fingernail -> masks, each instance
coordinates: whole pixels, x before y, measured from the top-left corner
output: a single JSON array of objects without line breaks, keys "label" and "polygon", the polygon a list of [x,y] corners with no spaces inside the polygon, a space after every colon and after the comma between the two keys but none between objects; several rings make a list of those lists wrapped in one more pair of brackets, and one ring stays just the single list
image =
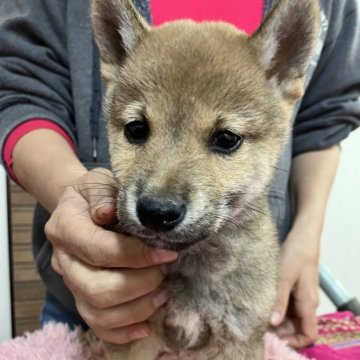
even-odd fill
[{"label": "fingernail", "polygon": [[131,333],[130,334],[130,339],[132,340],[136,340],[147,337],[149,334],[146,330],[142,329],[138,330],[137,330]]},{"label": "fingernail", "polygon": [[155,295],[153,299],[153,303],[156,308],[158,308],[165,304],[169,300],[170,296],[170,294],[168,290],[167,289],[163,289]]},{"label": "fingernail", "polygon": [[281,320],[280,315],[280,313],[276,311],[275,310],[272,314],[271,319],[271,324],[274,326],[280,325],[279,324]]},{"label": "fingernail", "polygon": [[155,263],[159,264],[161,263],[170,262],[176,260],[178,256],[179,255],[175,252],[160,249],[156,249],[151,252],[151,258],[154,262]]}]

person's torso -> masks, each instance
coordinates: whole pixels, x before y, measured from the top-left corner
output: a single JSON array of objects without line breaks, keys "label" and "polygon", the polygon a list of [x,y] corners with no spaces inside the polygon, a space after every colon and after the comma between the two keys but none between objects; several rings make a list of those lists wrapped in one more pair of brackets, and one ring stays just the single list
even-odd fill
[{"label": "person's torso", "polygon": [[[75,127],[77,134],[78,155],[81,161],[89,168],[102,166],[106,167],[110,166],[106,128],[106,124],[102,110],[102,101],[104,90],[99,71],[99,53],[94,42],[90,18],[90,0],[69,0],[67,8],[67,46],[72,88]],[[61,278],[51,269],[51,245],[46,239],[43,228],[50,215],[38,205],[35,215],[33,239],[34,251],[39,271],[50,292],[71,310],[76,311],[73,297],[63,283]],[[284,238],[291,224],[291,213],[288,188],[288,183],[292,157],[292,144],[290,139],[278,164],[280,170],[276,172],[269,199],[273,215],[277,222],[280,240]],[[311,77],[319,59],[328,30],[328,19],[332,6],[330,0],[321,0],[322,7],[321,20],[321,30],[316,53],[307,75],[308,81]],[[147,20],[151,22],[150,4],[148,0],[133,0],[136,7]],[[274,0],[264,0],[258,21],[269,11]],[[226,18],[226,11],[216,17],[204,14],[202,19],[231,21],[231,18]],[[183,0],[154,0],[154,9],[165,1],[174,4]],[[246,0],[225,0],[224,5],[237,2],[245,4],[250,2]],[[159,21],[159,13],[153,13],[156,17],[156,22],[160,22],[175,19],[164,17]],[[252,27],[247,23],[250,33],[255,27],[253,22]],[[289,121],[294,121],[298,107],[294,112],[294,117]],[[236,25],[241,28],[241,24],[237,21]],[[212,1],[208,0],[210,8]],[[196,10],[202,12],[198,6]],[[204,0],[200,3],[205,4]]]}]

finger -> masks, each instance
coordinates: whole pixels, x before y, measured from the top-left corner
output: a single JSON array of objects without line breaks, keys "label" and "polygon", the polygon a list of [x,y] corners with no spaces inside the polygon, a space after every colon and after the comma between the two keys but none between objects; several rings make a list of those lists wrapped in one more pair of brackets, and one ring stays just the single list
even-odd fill
[{"label": "finger", "polygon": [[[292,347],[300,348],[312,344],[316,340],[317,336],[317,322],[316,311],[318,304],[318,288],[316,283],[312,287],[309,279],[309,282],[301,285],[300,283],[294,294],[294,314],[297,319],[297,332],[293,338],[288,340]],[[300,293],[300,286],[302,286],[302,289]]]},{"label": "finger", "polygon": [[295,317],[291,318],[287,318],[277,327],[274,330],[278,337],[285,341],[292,347],[297,349],[302,348],[309,345],[313,343],[315,339],[311,339],[308,335],[303,333],[301,330],[301,320]]},{"label": "finger", "polygon": [[91,214],[91,216],[94,222],[99,225],[105,225],[110,224],[116,220],[116,199],[118,195],[118,187],[112,175],[111,171],[102,168],[98,168],[88,172],[82,177],[80,179],[75,187],[86,201]]},{"label": "finger", "polygon": [[304,304],[304,311],[303,309],[302,314],[300,317],[300,325],[301,333],[305,335],[306,343],[300,343],[299,347],[302,347],[310,344],[316,341],[318,333],[317,332],[317,326],[316,307],[315,307],[311,304],[308,305]]},{"label": "finger", "polygon": [[317,339],[317,324],[316,311],[317,303],[316,288],[314,295],[311,295],[311,286],[309,289],[309,284],[305,284],[308,285],[300,291],[300,286],[297,286],[291,299],[287,315],[287,317],[283,323],[275,330],[278,336],[284,340],[288,341],[289,345],[295,348],[301,348],[311,344]]},{"label": "finger", "polygon": [[46,225],[45,232],[48,238],[54,246],[54,248],[59,247],[64,249],[87,264],[99,267],[116,268],[120,267],[139,268],[143,268],[157,264],[172,262],[177,259],[178,254],[174,252],[147,248],[137,239],[110,231],[104,229],[94,224],[89,217],[79,215],[78,211],[74,210],[67,210],[67,209],[58,213],[54,213],[50,220]]},{"label": "finger", "polygon": [[170,296],[169,291],[165,288],[161,288],[147,295],[132,301],[106,309],[97,309],[87,302],[77,297],[76,303],[78,311],[92,329],[100,330],[113,329],[124,327],[137,323],[144,322],[153,315],[155,311],[168,302]]},{"label": "finger", "polygon": [[300,349],[310,345],[314,343],[316,339],[316,336],[315,338],[309,337],[309,336],[298,331],[296,331],[292,334],[285,334],[280,338],[287,342],[289,346],[296,349]]},{"label": "finger", "polygon": [[278,295],[277,302],[271,317],[270,321],[271,325],[275,327],[280,325],[284,320],[286,312],[288,307],[290,295],[292,288],[293,285],[290,279],[284,278],[280,278],[278,290]]},{"label": "finger", "polygon": [[59,261],[63,278],[65,283],[73,293],[81,294],[81,297],[93,306],[100,309],[108,308],[138,298],[151,292],[158,288],[164,279],[164,275],[159,266],[155,266],[144,269],[125,269],[119,270],[94,268],[83,263],[74,258],[69,257],[66,253],[62,253]]},{"label": "finger", "polygon": [[128,343],[149,336],[150,330],[149,326],[145,323],[140,323],[138,324],[134,324],[127,327],[115,329],[99,330],[94,330],[95,334],[101,339],[108,342],[115,344],[119,344],[119,345]]},{"label": "finger", "polygon": [[283,339],[286,337],[294,336],[296,333],[296,328],[294,323],[291,319],[287,318],[285,318],[283,322],[278,326],[272,329],[277,335],[279,338]]},{"label": "finger", "polygon": [[292,335],[286,335],[281,337],[281,339],[287,342],[289,346],[295,349],[300,349],[310,345],[313,343],[307,336],[299,333],[296,333]]},{"label": "finger", "polygon": [[75,188],[86,200],[89,204],[91,209],[100,203],[102,199],[106,198],[115,199],[118,195],[119,190],[117,184],[112,175],[111,171],[103,168],[97,168],[88,172],[83,176],[79,180],[75,187]]}]

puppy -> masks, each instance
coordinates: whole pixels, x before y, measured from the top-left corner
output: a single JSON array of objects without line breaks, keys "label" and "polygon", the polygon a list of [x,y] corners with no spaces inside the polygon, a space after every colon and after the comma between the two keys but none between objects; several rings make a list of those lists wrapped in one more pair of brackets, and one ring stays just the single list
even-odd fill
[{"label": "puppy", "polygon": [[149,247],[175,250],[180,252],[179,259],[170,266],[166,284],[172,294],[170,302],[148,321],[153,331],[148,338],[123,346],[107,345],[108,358],[114,360],[217,360],[222,359],[259,360],[264,358],[263,339],[275,301],[278,257],[278,244],[275,228],[269,215],[268,190],[278,160],[291,129],[290,118],[296,101],[302,96],[305,76],[317,38],[319,9],[316,0],[279,0],[256,33],[250,38],[229,24],[216,22],[198,23],[190,21],[179,21],[154,28],[148,25],[129,0],[92,0],[92,16],[95,36],[101,55],[103,77],[107,85],[106,109],[112,168],[113,174],[121,189],[118,201],[118,231],[134,235]]}]

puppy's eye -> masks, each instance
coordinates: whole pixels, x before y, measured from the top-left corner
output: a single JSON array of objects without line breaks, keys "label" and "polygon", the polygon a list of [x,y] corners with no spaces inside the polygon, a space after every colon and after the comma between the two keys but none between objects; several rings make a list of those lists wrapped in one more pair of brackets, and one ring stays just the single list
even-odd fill
[{"label": "puppy's eye", "polygon": [[125,137],[126,137],[128,141],[132,144],[140,145],[145,143],[148,138],[150,132],[148,124],[144,121],[137,120],[129,123],[125,125],[124,130]]},{"label": "puppy's eye", "polygon": [[232,132],[228,130],[220,130],[213,135],[210,141],[210,149],[215,152],[222,154],[230,154],[238,149],[241,145],[243,141],[243,137]]}]

